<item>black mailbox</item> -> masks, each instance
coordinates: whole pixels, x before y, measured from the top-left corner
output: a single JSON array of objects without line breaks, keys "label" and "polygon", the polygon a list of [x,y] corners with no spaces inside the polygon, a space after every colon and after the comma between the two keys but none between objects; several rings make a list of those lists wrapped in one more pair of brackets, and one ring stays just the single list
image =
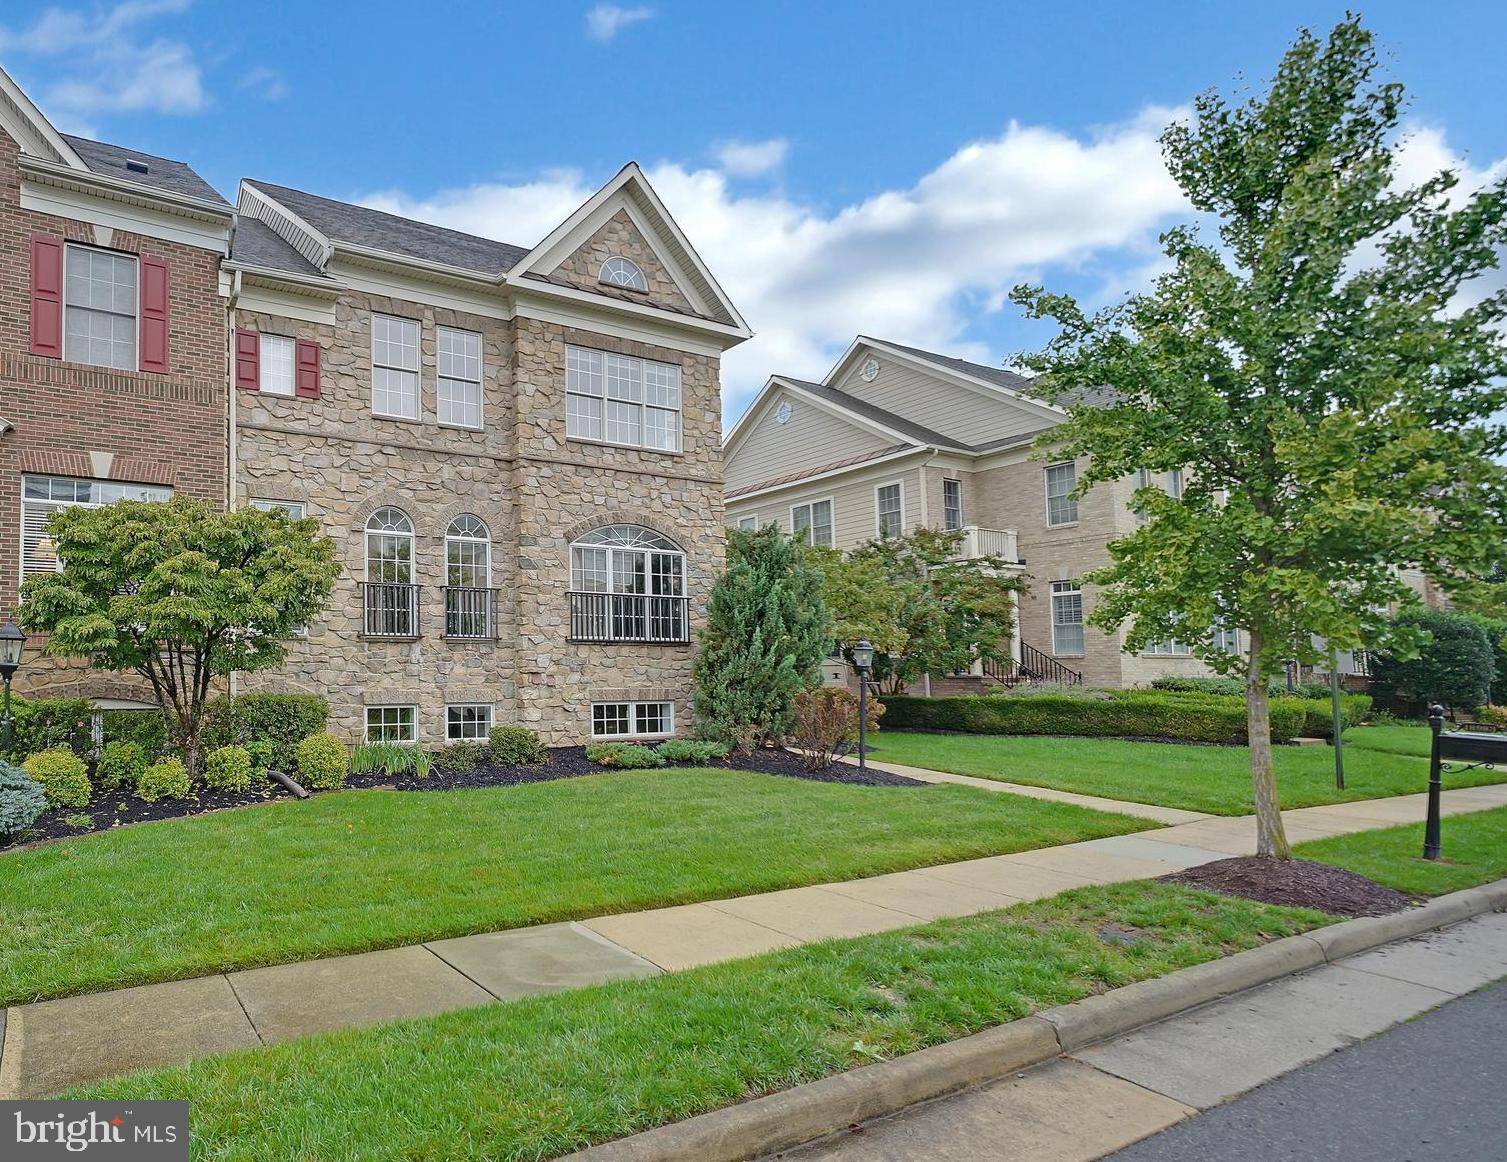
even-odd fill
[{"label": "black mailbox", "polygon": [[1499,764],[1507,765],[1507,735],[1481,732],[1445,732],[1439,734],[1439,754],[1441,759],[1467,760],[1474,763]]}]

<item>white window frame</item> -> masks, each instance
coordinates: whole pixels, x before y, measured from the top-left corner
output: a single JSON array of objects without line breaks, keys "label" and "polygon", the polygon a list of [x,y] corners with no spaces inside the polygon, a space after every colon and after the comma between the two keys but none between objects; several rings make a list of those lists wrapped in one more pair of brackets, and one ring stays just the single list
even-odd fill
[{"label": "white window frame", "polygon": [[[259,391],[263,394],[292,399],[296,394],[296,340],[288,336],[265,332],[258,335],[258,365]],[[274,367],[278,374],[272,374]],[[280,357],[285,353],[285,360]]]},{"label": "white window frame", "polygon": [[[673,700],[601,700],[592,702],[590,708],[590,736],[593,741],[609,741],[639,739],[660,739],[672,737],[676,729],[676,708]],[[626,733],[606,734],[597,732],[596,711],[609,706],[627,706],[630,730]],[[660,731],[639,731],[642,710],[650,706],[667,708],[668,729]]]},{"label": "white window frame", "polygon": [[[598,282],[603,285],[647,294],[649,289],[646,275],[640,264],[621,254],[613,254],[603,261],[598,270]],[[618,264],[630,271],[630,281],[626,283],[608,275],[608,267],[613,264]]]},{"label": "white window frame", "polygon": [[[64,248],[62,300],[62,360],[92,366],[134,372],[140,369],[140,268],[138,256],[107,249],[70,242]],[[68,317],[75,310],[121,318],[128,317],[126,312],[72,304],[70,300],[69,283],[70,256],[75,253],[101,254],[115,260],[128,262],[132,269],[133,308],[129,315],[131,322],[131,359],[129,364],[103,363],[80,357],[70,349]]]},{"label": "white window frame", "polygon": [[[835,548],[835,499],[831,495],[791,505],[789,512],[791,535],[795,536],[800,530],[796,522],[796,512],[801,509],[808,510],[811,534],[807,542],[822,547]],[[815,519],[815,507],[823,504],[827,505],[828,520],[827,525],[829,535],[825,542],[816,542],[815,537],[816,524]]]},{"label": "white window frame", "polygon": [[758,518],[757,514],[752,514],[736,518],[736,526],[739,530],[746,531],[757,531],[759,527]]},{"label": "white window frame", "polygon": [[[22,581],[28,576],[62,569],[62,559],[54,552],[50,567],[38,562],[34,568],[27,568],[28,515],[33,509],[41,513],[42,531],[34,539],[37,544],[47,535],[46,524],[52,514],[66,508],[81,507],[92,508],[103,507],[122,499],[132,499],[162,502],[172,499],[173,491],[170,486],[135,484],[45,473],[24,473],[20,481],[19,576]],[[68,482],[76,494],[78,485],[87,485],[92,497],[104,492],[109,498],[82,500],[52,497],[53,482]],[[49,497],[27,497],[28,490],[32,482],[48,481]]]},{"label": "white window frame", "polygon": [[[410,704],[385,704],[383,705],[369,705],[365,707],[363,740],[368,743],[383,741],[400,743],[412,745],[418,743],[418,707]],[[399,718],[396,724],[399,730],[404,726],[401,720],[402,712],[406,711],[408,715],[407,727],[411,737],[394,739],[386,738],[373,738],[372,716],[374,711],[383,716],[390,711],[397,712]],[[387,727],[385,721],[377,724],[379,733],[386,733]]]},{"label": "white window frame", "polygon": [[[478,741],[485,741],[489,739],[494,720],[494,705],[489,703],[458,703],[445,705],[445,738],[447,742]],[[463,731],[467,725],[464,721],[454,722],[451,717],[451,711],[459,711],[463,713],[467,711],[484,712],[484,728],[480,735],[456,733],[457,728]]]},{"label": "white window frame", "polygon": [[[484,379],[485,373],[483,337],[482,333],[462,328],[441,325],[436,328],[436,416],[441,426],[480,431],[484,426]],[[452,335],[475,341],[475,378],[444,373],[446,359],[456,359],[454,352],[445,350],[445,340]],[[446,419],[446,407],[455,405],[446,398],[445,389],[447,384],[465,385],[475,391],[475,422],[452,418]],[[459,358],[469,363],[470,355],[464,352]],[[453,373],[457,366],[453,361],[449,368]]]},{"label": "white window frame", "polygon": [[882,539],[886,534],[883,526],[880,494],[883,490],[893,487],[899,489],[899,528],[890,532],[888,536],[895,537],[903,536],[906,528],[905,497],[904,480],[892,480],[877,484],[874,489],[875,507],[875,536]]},{"label": "white window frame", "polygon": [[1211,635],[1213,647],[1217,650],[1236,655],[1240,652],[1238,628],[1230,626],[1222,621],[1217,621],[1214,626]]},{"label": "white window frame", "polygon": [[1149,643],[1142,651],[1143,656],[1160,657],[1188,657],[1193,655],[1191,645],[1172,639]]},{"label": "white window frame", "polygon": [[[445,537],[445,586],[452,588],[490,588],[492,555],[492,540],[489,526],[479,517],[471,513],[463,513],[454,518],[447,527]],[[451,559],[451,548],[458,545],[478,545],[482,547],[481,578],[480,583],[461,585],[453,579],[452,569],[466,570],[477,568],[474,562],[456,562]],[[477,533],[464,533],[455,531],[460,522],[468,519],[474,521],[481,531]]]},{"label": "white window frame", "polygon": [[[1071,527],[1077,524],[1079,518],[1078,499],[1070,495],[1076,487],[1076,461],[1070,460],[1046,465],[1043,470],[1045,509],[1045,523],[1047,528],[1056,528]],[[1060,493],[1054,496],[1052,490],[1052,475],[1053,469],[1071,468],[1072,472],[1071,484],[1065,493]],[[1055,498],[1071,506],[1071,518],[1055,522],[1052,518],[1052,502]]]},{"label": "white window frame", "polygon": [[[961,531],[965,526],[962,482],[960,478],[943,478],[942,483],[944,530],[951,532]],[[949,504],[949,491],[954,492],[956,499],[956,506]],[[951,520],[955,510],[956,516],[956,524]]]},{"label": "white window frame", "polygon": [[[1050,611],[1053,656],[1076,657],[1084,656],[1086,644],[1084,638],[1085,612],[1081,582],[1069,580],[1052,581],[1050,596]],[[1068,626],[1076,627],[1079,640],[1075,649],[1062,649],[1059,640],[1059,629]],[[1070,598],[1076,598],[1077,621],[1069,621],[1059,618],[1059,600],[1065,605]]]},{"label": "white window frame", "polygon": [[[369,517],[364,529],[365,580],[372,583],[413,585],[416,569],[416,534],[412,518],[403,510],[391,505],[384,505]],[[408,548],[407,557],[373,555],[373,537],[379,538],[390,537],[396,541],[406,540]],[[406,580],[397,580],[373,576],[373,562],[381,566],[394,566],[406,563]],[[394,512],[401,516],[406,524],[406,528],[373,527],[373,522],[384,512]],[[377,572],[385,572],[382,567]]]},{"label": "white window frame", "polygon": [[[374,311],[371,315],[370,351],[372,366],[371,398],[372,414],[379,418],[418,422],[422,414],[421,354],[423,329],[421,321]],[[413,327],[414,336],[412,367],[396,363],[378,362],[378,320],[388,324],[397,323],[404,328]],[[380,410],[377,405],[377,382],[379,370],[410,377],[413,387],[413,414]],[[405,349],[409,346],[405,341],[397,345]]]},{"label": "white window frame", "polygon": [[[683,449],[684,384],[682,366],[569,343],[566,348],[566,439],[678,455]],[[637,409],[638,441],[609,438],[610,410],[615,406],[619,409]],[[669,443],[663,445],[647,442],[651,414],[668,423]],[[674,406],[650,401],[652,392],[673,393]],[[572,411],[572,400],[595,401],[597,414],[592,416],[590,407]],[[649,383],[650,370],[657,376],[663,374],[674,382]],[[633,371],[629,376],[609,374],[615,361],[619,371]],[[662,394],[654,398],[664,400],[668,395]],[[589,428],[595,420],[595,434]]]}]

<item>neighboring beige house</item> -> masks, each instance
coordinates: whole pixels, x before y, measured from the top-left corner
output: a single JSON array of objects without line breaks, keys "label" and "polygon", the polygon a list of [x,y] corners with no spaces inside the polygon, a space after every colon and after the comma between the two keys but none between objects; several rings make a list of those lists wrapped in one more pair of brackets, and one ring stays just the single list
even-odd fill
[{"label": "neighboring beige house", "polygon": [[[815,543],[848,550],[882,533],[926,526],[964,531],[963,556],[998,555],[1018,562],[1029,586],[1018,611],[1017,665],[1030,677],[1081,680],[1098,687],[1143,685],[1158,675],[1208,673],[1183,643],[1169,642],[1135,655],[1122,651],[1122,635],[1108,635],[1084,623],[1095,596],[1080,580],[1085,572],[1108,563],[1107,543],[1134,529],[1137,517],[1130,504],[1135,479],[1096,487],[1077,500],[1070,498],[1081,463],[1040,459],[1033,442],[1063,419],[1063,410],[1033,396],[1029,379],[1000,369],[860,336],[819,384],[774,374],[731,431],[724,445],[727,523],[750,528],[776,522],[785,531],[807,530]],[[1162,481],[1163,487],[1180,488],[1176,475]]]},{"label": "neighboring beige house", "polygon": [[349,737],[437,743],[483,737],[494,723],[536,727],[552,745],[616,737],[656,738],[688,728],[693,642],[724,553],[719,356],[751,333],[635,165],[630,165],[534,247],[512,246],[264,182],[242,181],[234,246],[225,265],[233,361],[229,468],[232,503],[276,507],[315,518],[338,546],[343,568],[327,610],[291,648],[284,670],[241,678],[241,688],[316,691],[331,699],[335,727]]}]

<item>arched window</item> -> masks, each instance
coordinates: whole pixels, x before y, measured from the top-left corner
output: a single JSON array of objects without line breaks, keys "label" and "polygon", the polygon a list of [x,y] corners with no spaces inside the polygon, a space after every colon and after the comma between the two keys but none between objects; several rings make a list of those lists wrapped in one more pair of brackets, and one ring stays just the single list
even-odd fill
[{"label": "arched window", "polygon": [[490,534],[487,525],[474,515],[464,514],[452,521],[446,532],[446,637],[488,639],[495,636],[495,594],[490,588]]},{"label": "arched window", "polygon": [[680,642],[688,641],[688,599],[685,594],[685,555],[677,544],[661,534],[639,526],[616,525],[599,528],[578,539],[570,548],[572,640]]},{"label": "arched window", "polygon": [[631,260],[618,254],[609,258],[602,263],[599,273],[599,281],[604,284],[647,293],[647,280],[641,268]]},{"label": "arched window", "polygon": [[365,636],[409,638],[418,636],[417,587],[414,583],[414,532],[411,520],[401,510],[391,506],[385,506],[374,513],[366,524],[366,582],[363,587]]}]

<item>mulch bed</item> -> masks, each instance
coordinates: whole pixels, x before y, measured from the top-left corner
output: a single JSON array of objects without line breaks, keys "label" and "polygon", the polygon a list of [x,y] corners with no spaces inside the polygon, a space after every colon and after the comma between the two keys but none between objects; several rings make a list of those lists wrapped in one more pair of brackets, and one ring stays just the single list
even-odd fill
[{"label": "mulch bed", "polygon": [[[27,832],[18,838],[21,844],[80,835],[126,824],[176,818],[292,797],[271,783],[242,793],[213,792],[200,788],[195,799],[171,799],[148,803],[127,792],[97,793],[87,808],[61,808],[44,812]],[[382,773],[349,777],[345,786],[350,789],[388,788],[404,791],[437,791],[520,785],[615,771],[588,760],[585,746],[550,748],[548,762],[534,766],[480,766],[470,772],[443,772],[436,764],[427,780],[404,775],[394,779]],[[675,764],[654,770],[667,770],[678,766],[741,770],[834,783],[874,786],[927,786],[926,782],[875,770],[860,773],[856,768],[838,762],[819,772],[807,771],[796,754],[781,750],[764,750],[746,758]]]},{"label": "mulch bed", "polygon": [[1161,877],[1161,881],[1277,905],[1312,908],[1336,915],[1351,917],[1384,915],[1403,910],[1415,903],[1411,897],[1350,871],[1314,861],[1294,859],[1285,861],[1255,856],[1245,856],[1216,861]]}]

